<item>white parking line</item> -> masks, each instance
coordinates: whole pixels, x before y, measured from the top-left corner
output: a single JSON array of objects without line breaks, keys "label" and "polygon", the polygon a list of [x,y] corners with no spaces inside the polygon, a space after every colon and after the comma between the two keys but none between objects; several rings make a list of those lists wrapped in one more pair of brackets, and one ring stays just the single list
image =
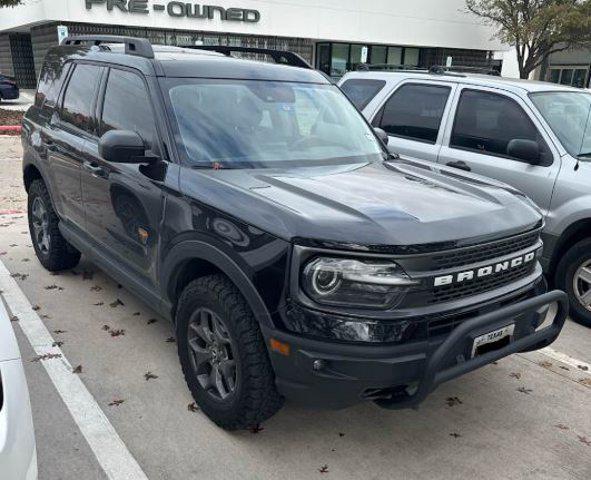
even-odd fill
[{"label": "white parking line", "polygon": [[539,351],[539,352],[557,361],[564,363],[568,365],[579,369],[591,373],[591,364],[585,362],[572,357],[568,355],[555,350],[550,347],[545,348]]},{"label": "white parking line", "polygon": [[11,313],[17,317],[21,328],[37,355],[57,354],[62,356],[41,361],[50,378],[81,432],[86,439],[98,462],[109,480],[147,480],[147,477],[97,403],[77,374],[72,373],[72,367],[59,347],[52,346],[54,342],[53,338],[4,264],[0,260],[0,289]]}]

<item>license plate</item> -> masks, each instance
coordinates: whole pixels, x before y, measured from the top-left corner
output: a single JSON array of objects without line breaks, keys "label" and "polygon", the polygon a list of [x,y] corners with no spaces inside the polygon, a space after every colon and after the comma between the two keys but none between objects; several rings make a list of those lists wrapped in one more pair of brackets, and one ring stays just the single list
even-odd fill
[{"label": "license plate", "polygon": [[475,357],[478,352],[478,349],[486,345],[499,342],[504,339],[513,335],[515,327],[515,324],[511,324],[504,327],[477,337],[475,339],[473,344],[472,353],[472,357]]}]

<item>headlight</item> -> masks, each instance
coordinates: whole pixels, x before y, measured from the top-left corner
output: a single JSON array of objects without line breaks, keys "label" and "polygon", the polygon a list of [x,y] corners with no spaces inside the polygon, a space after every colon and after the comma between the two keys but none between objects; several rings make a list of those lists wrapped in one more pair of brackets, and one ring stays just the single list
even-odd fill
[{"label": "headlight", "polygon": [[342,258],[319,257],[311,261],[303,268],[302,286],[305,292],[311,299],[320,304],[338,306],[348,306],[383,309],[395,306],[399,303],[410,286],[419,283],[410,279],[395,262],[387,261],[359,260]]}]

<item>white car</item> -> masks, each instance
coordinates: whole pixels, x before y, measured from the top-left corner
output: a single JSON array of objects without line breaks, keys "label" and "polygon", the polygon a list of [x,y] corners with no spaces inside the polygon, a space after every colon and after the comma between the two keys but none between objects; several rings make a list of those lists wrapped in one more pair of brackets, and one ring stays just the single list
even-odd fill
[{"label": "white car", "polygon": [[36,447],[29,396],[25,375],[17,342],[14,334],[9,316],[3,304],[0,299],[0,479],[5,480],[37,480],[37,462]]}]

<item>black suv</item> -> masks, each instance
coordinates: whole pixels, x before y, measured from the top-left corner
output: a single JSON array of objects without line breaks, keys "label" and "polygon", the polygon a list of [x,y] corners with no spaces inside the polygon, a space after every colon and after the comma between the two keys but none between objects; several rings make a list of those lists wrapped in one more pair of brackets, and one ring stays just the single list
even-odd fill
[{"label": "black suv", "polygon": [[[390,155],[380,138],[336,86],[294,54],[256,49],[220,47],[209,49],[153,48],[147,40],[117,37],[72,37],[49,52],[41,76],[35,105],[27,112],[23,125],[24,181],[29,197],[29,224],[39,262],[52,271],[73,268],[84,254],[174,323],[180,360],[188,386],[202,410],[224,429],[251,427],[275,414],[286,397],[314,406],[341,408],[366,399],[391,409],[417,405],[439,384],[515,352],[541,348],[556,340],[567,315],[564,293],[547,291],[539,264],[541,215],[534,205],[511,187],[456,170]],[[235,50],[242,56],[269,54],[277,64],[234,58]]]}]

